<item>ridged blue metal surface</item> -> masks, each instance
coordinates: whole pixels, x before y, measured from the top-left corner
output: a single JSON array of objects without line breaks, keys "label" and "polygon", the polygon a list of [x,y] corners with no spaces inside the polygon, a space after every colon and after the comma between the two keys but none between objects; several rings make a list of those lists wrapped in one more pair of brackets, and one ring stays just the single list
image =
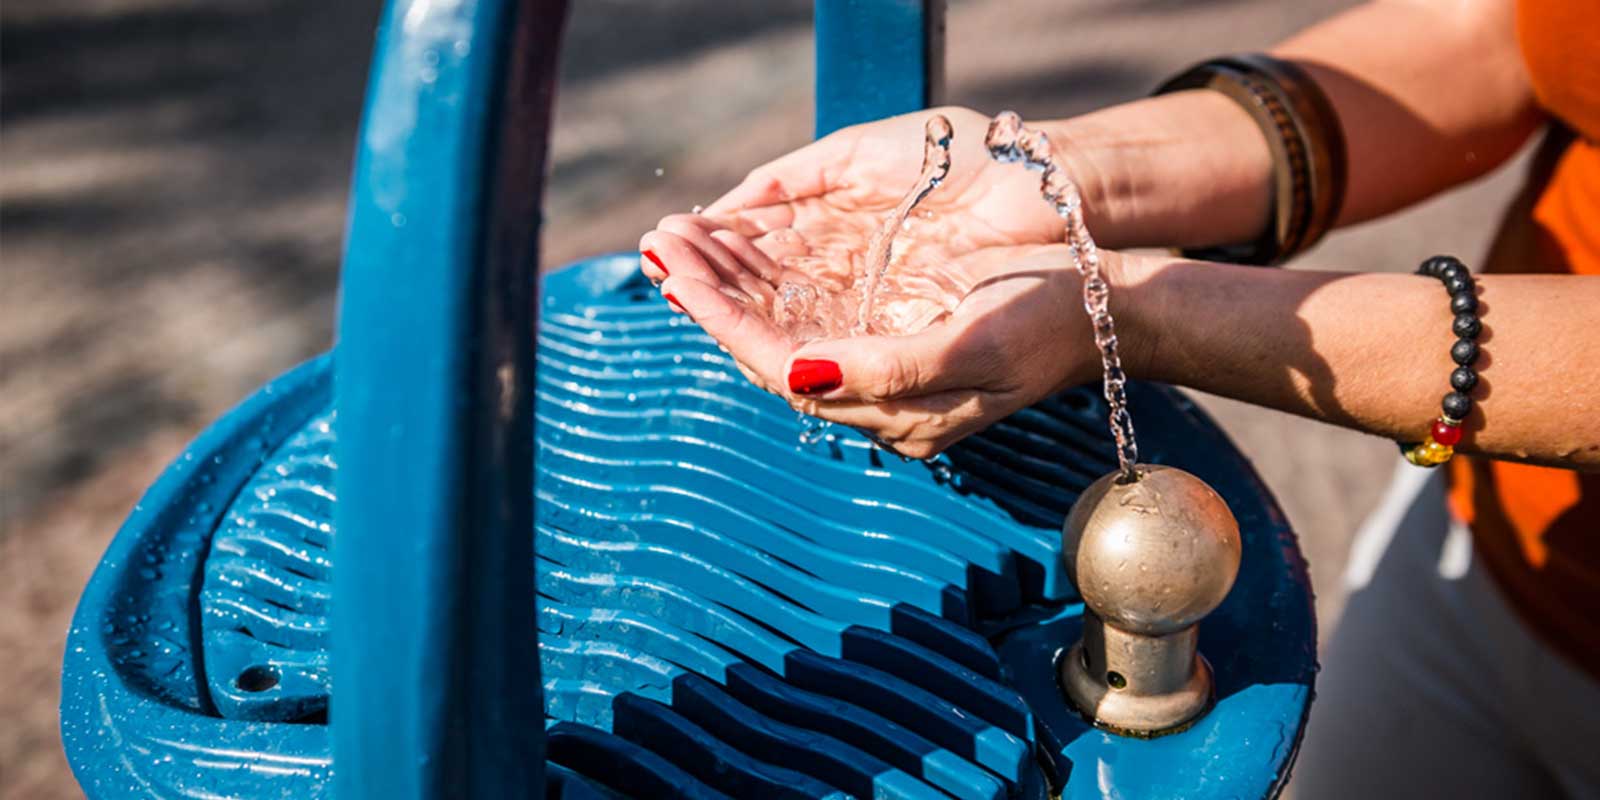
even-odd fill
[{"label": "ridged blue metal surface", "polygon": [[[1217,431],[1165,390],[1135,387],[1144,450],[1207,477],[1232,504],[1244,531],[1245,561],[1233,595],[1203,626],[1202,649],[1218,670],[1218,707],[1191,731],[1152,741],[1125,740],[1091,728],[1062,704],[1052,673],[1054,652],[1076,635],[1082,611],[1056,565],[1057,526],[1082,486],[1112,468],[1100,401],[1090,392],[1072,392],[1020,413],[929,465],[886,456],[853,432],[837,429],[806,446],[793,411],[749,385],[699,329],[669,313],[626,255],[597,259],[550,277],[539,338],[537,515],[538,623],[552,797],[1039,797],[1042,762],[1055,788],[1072,797],[1100,796],[1108,785],[1128,796],[1264,796],[1282,784],[1309,701],[1315,641],[1303,571],[1286,525],[1257,481]],[[129,522],[85,596],[69,653],[63,723],[75,766],[94,755],[90,794],[327,796],[327,643],[337,426],[324,359],[272,385],[198,442]]]},{"label": "ridged blue metal surface", "polygon": [[[892,797],[1001,797],[1023,785],[1031,769],[1032,716],[1016,691],[999,683],[996,654],[969,626],[1019,608],[1027,572],[1032,599],[1063,600],[1060,580],[1046,585],[1050,530],[1031,530],[997,509],[973,504],[939,481],[941,470],[884,458],[857,435],[839,430],[811,447],[799,444],[800,423],[782,403],[751,388],[705,337],[684,326],[651,294],[634,291],[631,258],[591,265],[616,288],[569,309],[570,298],[555,299],[542,329],[538,426],[538,584],[541,597],[541,658],[548,718],[621,734],[674,727],[675,763],[720,765],[699,777],[725,792],[769,791]],[[228,508],[207,560],[200,604],[211,698],[225,717],[289,721],[315,715],[327,707],[328,607],[337,416],[330,408],[314,417],[270,457]],[[271,670],[277,683],[252,692],[251,671]],[[641,746],[664,746],[641,732]]]}]

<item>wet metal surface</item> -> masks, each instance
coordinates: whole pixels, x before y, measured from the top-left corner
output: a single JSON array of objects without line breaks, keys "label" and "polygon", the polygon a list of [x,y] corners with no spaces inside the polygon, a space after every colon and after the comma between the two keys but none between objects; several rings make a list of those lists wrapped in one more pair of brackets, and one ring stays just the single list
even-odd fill
[{"label": "wet metal surface", "polygon": [[[550,276],[544,301],[539,358],[537,517],[540,640],[550,769],[546,783],[646,796],[1036,796],[1047,772],[1068,796],[1264,796],[1277,789],[1297,744],[1315,665],[1309,589],[1288,527],[1251,471],[1203,416],[1167,390],[1135,385],[1131,393],[1151,457],[1203,475],[1235,508],[1246,551],[1237,586],[1205,626],[1200,648],[1218,671],[1218,707],[1190,731],[1148,742],[1092,729],[1063,702],[1051,671],[1056,651],[1076,636],[1083,612],[1055,565],[1060,520],[1092,477],[1112,469],[1101,401],[1079,390],[1022,413],[932,465],[889,458],[846,429],[810,446],[796,445],[794,416],[782,402],[750,386],[699,330],[672,313],[636,276],[633,256],[611,256]],[[67,750],[92,797],[203,791],[286,797],[325,797],[330,764],[325,716],[328,560],[338,419],[329,409],[327,358],[278,380],[214,427],[157,484],[117,539],[82,602],[69,649],[63,713]]]}]

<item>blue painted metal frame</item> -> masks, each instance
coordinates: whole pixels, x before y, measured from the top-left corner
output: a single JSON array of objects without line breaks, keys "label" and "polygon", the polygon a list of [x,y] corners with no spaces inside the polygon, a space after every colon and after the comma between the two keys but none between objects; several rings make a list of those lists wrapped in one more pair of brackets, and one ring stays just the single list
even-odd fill
[{"label": "blue painted metal frame", "polygon": [[945,0],[816,0],[814,10],[816,66],[815,93],[815,133],[818,138],[843,127],[925,108],[939,103],[943,92]]},{"label": "blue painted metal frame", "polygon": [[339,690],[331,699],[337,792],[340,798],[531,797],[541,795],[543,758],[535,620],[532,523],[532,394],[538,221],[559,38],[565,18],[564,0],[397,0],[387,8],[378,40],[351,195],[335,382],[341,420],[338,522],[331,665]]}]

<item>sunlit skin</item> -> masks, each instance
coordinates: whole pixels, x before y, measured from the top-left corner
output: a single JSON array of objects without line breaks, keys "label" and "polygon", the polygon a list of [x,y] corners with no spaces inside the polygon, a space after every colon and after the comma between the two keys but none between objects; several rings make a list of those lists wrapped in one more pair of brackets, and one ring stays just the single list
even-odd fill
[{"label": "sunlit skin", "polygon": [[[809,414],[863,429],[906,456],[925,457],[1064,387],[1098,378],[1098,358],[1081,304],[1079,279],[1062,245],[1062,223],[1038,196],[1036,174],[989,160],[981,145],[988,117],[965,109],[940,109],[955,124],[954,166],[945,185],[924,201],[936,224],[917,225],[896,244],[910,269],[924,264],[952,275],[951,315],[914,336],[858,336],[799,344],[766,319],[783,258],[810,254],[805,242],[829,240],[828,258],[840,274],[918,174],[925,112],[846,129],[766,165],[699,215],[672,215],[641,240],[641,268],[732,355],[748,378]],[[1104,262],[1129,375],[1183,385],[1401,440],[1421,440],[1434,420],[1451,364],[1448,300],[1434,279],[1402,274],[1317,273],[1202,264],[1106,251]],[[1369,3],[1303,32],[1275,51],[1308,66],[1346,123],[1351,175],[1342,224],[1387,213],[1484,173],[1506,160],[1541,122],[1518,57],[1508,0]],[[1070,120],[1040,123],[1084,193],[1088,224],[1103,248],[1215,244],[1249,239],[1265,225],[1272,163],[1262,135],[1244,112],[1225,98],[1199,90],[1139,101]],[[1600,278],[1563,275],[1479,276],[1484,359],[1460,450],[1583,469],[1600,467]],[[788,385],[793,363],[803,359],[837,363],[839,384],[801,395]]]}]

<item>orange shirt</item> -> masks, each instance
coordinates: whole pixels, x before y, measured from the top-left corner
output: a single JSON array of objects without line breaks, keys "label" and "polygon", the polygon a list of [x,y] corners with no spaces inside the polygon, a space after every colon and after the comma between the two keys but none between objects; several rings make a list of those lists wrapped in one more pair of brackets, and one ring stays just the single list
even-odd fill
[{"label": "orange shirt", "polygon": [[[1509,603],[1540,636],[1590,674],[1600,680],[1600,475],[1500,461],[1458,458],[1452,464],[1451,508],[1455,515],[1471,524],[1480,553]],[[1593,0],[1517,0],[1517,37],[1539,105],[1569,130],[1555,133],[1534,170],[1533,183],[1502,229],[1487,269],[1499,272],[1559,272],[1600,275],[1600,4]]]}]

